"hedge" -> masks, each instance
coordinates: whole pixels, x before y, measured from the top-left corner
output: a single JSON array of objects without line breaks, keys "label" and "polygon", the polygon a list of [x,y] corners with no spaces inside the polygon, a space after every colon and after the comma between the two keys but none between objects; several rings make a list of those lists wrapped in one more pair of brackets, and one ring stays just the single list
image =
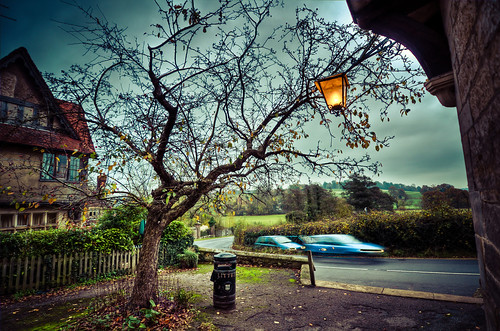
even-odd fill
[{"label": "hedge", "polygon": [[127,251],[132,250],[134,246],[131,238],[118,229],[109,229],[101,230],[95,228],[91,230],[75,229],[68,230],[62,229],[56,229],[44,231],[28,231],[12,233],[0,233],[0,258],[9,257],[23,257],[40,256],[58,254],[71,254],[77,252],[98,252],[109,253],[112,251]]},{"label": "hedge", "polygon": [[375,243],[385,246],[391,251],[396,252],[400,251],[406,254],[431,254],[435,252],[475,252],[475,238],[471,210],[464,210],[452,209],[445,212],[435,213],[427,211],[398,213],[376,212],[360,214],[347,218],[336,220],[312,222],[300,225],[292,224],[286,224],[266,228],[262,227],[256,227],[248,228],[242,232],[243,238],[238,238],[234,241],[240,240],[246,245],[253,245],[258,237],[264,235],[283,235],[288,236],[326,234],[337,233],[353,235],[363,241]]}]

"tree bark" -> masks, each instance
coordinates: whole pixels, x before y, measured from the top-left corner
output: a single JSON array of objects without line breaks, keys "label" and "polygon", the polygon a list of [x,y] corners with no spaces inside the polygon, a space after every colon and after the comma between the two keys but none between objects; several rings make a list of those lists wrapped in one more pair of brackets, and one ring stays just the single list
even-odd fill
[{"label": "tree bark", "polygon": [[130,299],[130,305],[133,307],[138,307],[149,308],[151,299],[156,303],[158,298],[158,274],[157,270],[159,245],[163,230],[160,224],[161,217],[149,212],[145,228],[143,243],[139,258],[138,268],[134,284],[132,295]]}]

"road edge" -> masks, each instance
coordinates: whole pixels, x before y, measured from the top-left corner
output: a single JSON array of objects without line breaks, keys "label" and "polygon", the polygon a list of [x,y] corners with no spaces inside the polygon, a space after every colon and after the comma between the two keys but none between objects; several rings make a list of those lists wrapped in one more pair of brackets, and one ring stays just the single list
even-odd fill
[{"label": "road edge", "polygon": [[[483,304],[483,299],[481,298],[461,296],[437,293],[418,291],[395,289],[380,287],[368,286],[353,284],[316,280],[316,286],[320,287],[351,291],[356,292],[384,295],[403,297],[452,302],[476,304]],[[301,268],[300,279],[301,284],[306,285],[311,285],[309,265],[303,264]]]}]

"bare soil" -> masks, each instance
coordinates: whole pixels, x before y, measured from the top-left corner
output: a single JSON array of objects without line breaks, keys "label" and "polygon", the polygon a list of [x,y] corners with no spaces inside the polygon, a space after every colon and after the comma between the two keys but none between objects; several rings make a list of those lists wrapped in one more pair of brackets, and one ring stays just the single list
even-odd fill
[{"label": "bare soil", "polygon": [[[306,286],[300,284],[297,270],[285,269],[273,269],[270,273],[262,275],[260,282],[236,282],[236,308],[228,311],[215,309],[212,302],[213,284],[210,280],[210,272],[187,271],[165,274],[161,278],[164,283],[175,284],[200,295],[194,306],[200,310],[199,321],[191,327],[195,330],[201,321],[210,321],[221,330],[409,330],[413,329],[436,330],[486,330],[483,310],[479,305],[404,298]],[[124,288],[130,284],[130,279],[119,282],[113,282],[71,291],[61,291],[51,295],[31,296],[20,302],[6,302],[4,297],[1,304],[0,325],[2,330],[23,330],[40,329],[51,330],[56,329],[59,322],[71,315],[76,314],[86,308],[92,297]]]}]

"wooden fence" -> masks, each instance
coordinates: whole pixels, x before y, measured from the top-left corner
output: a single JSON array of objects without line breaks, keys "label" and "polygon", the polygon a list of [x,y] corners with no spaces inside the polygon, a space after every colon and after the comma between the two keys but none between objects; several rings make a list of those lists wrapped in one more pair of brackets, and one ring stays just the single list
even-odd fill
[{"label": "wooden fence", "polygon": [[98,278],[96,277],[112,274],[128,274],[135,273],[139,258],[140,248],[133,251],[125,252],[114,252],[107,254],[93,252],[79,253],[71,255],[56,255],[41,257],[13,258],[5,258],[1,260],[0,269],[0,294],[8,294],[17,292],[23,290],[43,290],[73,283],[84,280]]}]

